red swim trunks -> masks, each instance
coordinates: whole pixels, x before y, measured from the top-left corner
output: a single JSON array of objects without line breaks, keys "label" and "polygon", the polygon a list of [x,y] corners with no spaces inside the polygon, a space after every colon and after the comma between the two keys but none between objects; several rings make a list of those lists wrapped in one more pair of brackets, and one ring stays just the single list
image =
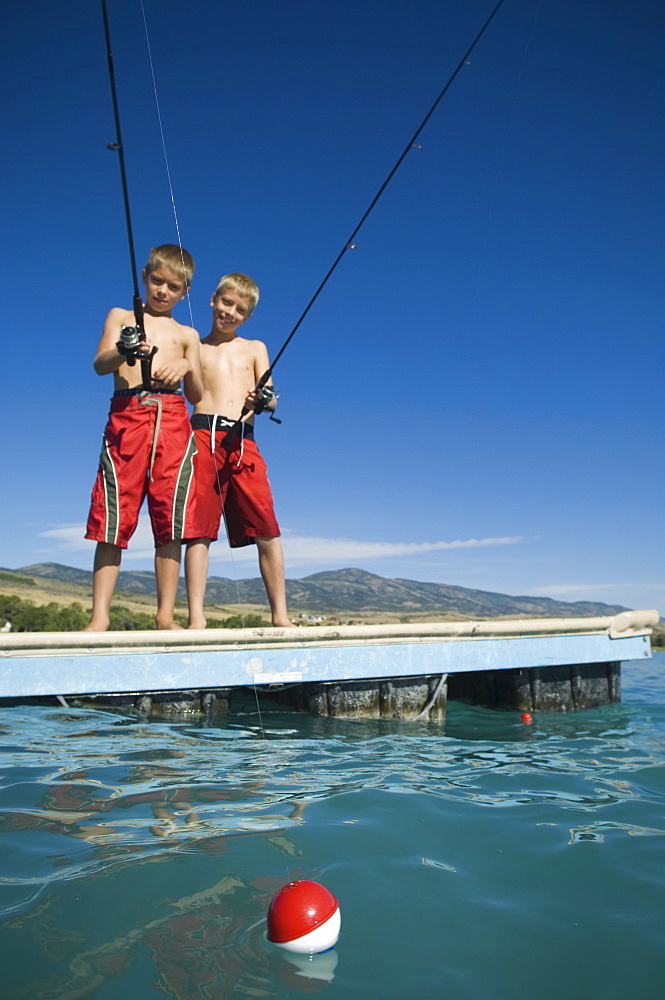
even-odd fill
[{"label": "red swim trunks", "polygon": [[[197,535],[216,540],[223,511],[230,547],[240,547],[255,543],[256,537],[275,537],[281,534],[275,516],[272,496],[265,463],[254,441],[237,433],[228,446],[222,443],[228,432],[228,427],[215,431],[213,456],[210,428],[194,427],[197,450],[195,461],[196,511]],[[210,425],[212,418],[198,413],[193,419],[193,425],[205,421]]]},{"label": "red swim trunks", "polygon": [[195,445],[185,402],[181,395],[154,392],[128,395],[116,395],[112,399],[87,525],[86,538],[126,547],[137,526],[140,508],[146,495],[156,547],[199,535],[193,528],[196,501],[193,484]]}]

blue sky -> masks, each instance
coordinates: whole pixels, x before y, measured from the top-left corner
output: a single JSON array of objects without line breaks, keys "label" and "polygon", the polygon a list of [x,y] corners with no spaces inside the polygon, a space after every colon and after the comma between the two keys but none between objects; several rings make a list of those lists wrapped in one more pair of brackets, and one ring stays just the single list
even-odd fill
[{"label": "blue sky", "polygon": [[[661,5],[652,0],[507,0],[391,183],[275,369],[283,425],[260,421],[257,438],[269,464],[290,578],[353,565],[378,574],[504,592],[665,609],[662,453],[664,52]],[[287,5],[268,0],[144,0],[170,177],[183,242],[198,262],[190,301],[194,326],[208,333],[208,299],[220,275],[240,269],[258,280],[262,298],[246,334],[264,340],[274,356],[448,77],[495,5],[485,0],[291,0]],[[130,305],[132,289],[117,158],[105,145],[115,139],[101,10],[93,1],[36,2],[11,7],[2,45],[6,285],[2,449],[5,461],[0,564],[13,569],[43,560],[90,568],[94,547],[82,538],[112,380],[96,376],[91,366],[105,313],[114,305]],[[142,265],[151,245],[177,240],[140,0],[108,0],[137,257]],[[222,541],[212,548],[211,573],[232,577],[257,576],[254,550],[233,554]],[[122,563],[127,568],[150,568],[151,535],[143,522]],[[175,317],[190,322],[185,302]]]}]

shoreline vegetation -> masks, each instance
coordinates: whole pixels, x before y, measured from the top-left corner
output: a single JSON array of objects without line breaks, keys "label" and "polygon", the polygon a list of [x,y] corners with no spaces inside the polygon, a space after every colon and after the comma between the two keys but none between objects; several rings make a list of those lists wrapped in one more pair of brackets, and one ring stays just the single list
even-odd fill
[{"label": "shoreline vegetation", "polygon": [[[390,593],[391,585],[407,583],[412,581],[391,581],[357,570],[341,570],[293,582],[302,592],[307,581],[323,577],[330,590],[334,593],[336,583],[338,592],[330,599],[335,608],[325,608],[325,594],[313,605],[289,603],[290,618],[295,625],[385,624],[440,620],[460,620],[496,618],[551,617],[590,615],[610,615],[626,609],[601,604],[550,602],[545,599],[510,598],[506,595],[469,591],[463,588],[441,587],[450,598],[446,607],[433,608],[430,601],[424,601],[419,607],[414,599],[408,609],[396,605],[391,611],[359,606],[360,584],[372,585],[375,591]],[[56,564],[43,564],[19,570],[0,569],[0,629],[7,631],[80,631],[89,620],[91,601],[91,585],[68,577],[84,580],[91,574]],[[114,631],[155,629],[154,579],[150,573],[129,573],[126,578],[135,586],[145,588],[145,593],[117,590],[112,604],[110,629]],[[246,628],[271,627],[267,603],[207,602],[205,609],[209,628]],[[467,604],[467,595],[482,595],[485,599],[484,614],[469,614],[468,607],[460,609],[449,606],[455,597],[455,591],[459,591],[461,605]],[[665,625],[655,626],[652,642],[653,647],[665,647]],[[176,622],[187,627],[186,601],[178,600],[176,607]],[[522,613],[504,613],[514,601],[528,601],[530,606]],[[212,591],[229,582],[212,577]],[[438,586],[413,582],[414,589]],[[538,600],[545,602],[546,608],[537,608]],[[345,594],[349,606],[341,609]],[[383,603],[389,605],[390,599],[384,594]],[[252,581],[238,581],[251,587]]]},{"label": "shoreline vegetation", "polygon": [[[11,623],[11,631],[81,631],[88,622],[91,612],[92,592],[91,587],[49,579],[41,579],[3,569],[0,573],[0,630],[9,631],[6,622]],[[136,630],[155,630],[155,598],[151,595],[138,595],[117,590],[114,596],[110,612],[112,631]],[[235,607],[205,606],[208,617],[208,628],[239,628],[270,627],[269,608],[239,605]],[[185,602],[177,601],[175,618],[178,624],[187,627],[187,607]]]},{"label": "shoreline vegetation", "polygon": [[[91,607],[86,608],[79,602],[63,605],[53,601],[46,604],[36,604],[32,601],[0,594],[0,620],[11,623],[11,629],[1,629],[5,631],[24,632],[58,632],[81,631],[90,619]],[[109,631],[142,630],[152,630],[156,629],[154,615],[145,612],[135,611],[115,601],[111,607]],[[246,628],[271,627],[271,623],[259,614],[251,613],[243,615],[237,613],[222,619],[208,618],[207,628]],[[176,621],[185,628],[187,624],[187,615],[179,614],[176,608]]]}]

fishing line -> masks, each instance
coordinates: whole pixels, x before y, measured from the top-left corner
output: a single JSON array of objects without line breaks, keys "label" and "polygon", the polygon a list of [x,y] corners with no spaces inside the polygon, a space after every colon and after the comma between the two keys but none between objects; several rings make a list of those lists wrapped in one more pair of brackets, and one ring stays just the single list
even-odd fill
[{"label": "fishing line", "polygon": [[[439,94],[382,184],[311,298],[291,331],[277,353],[270,366],[257,383],[255,391],[260,392],[267,384],[275,367],[320,294],[348,250],[356,248],[354,240],[362,227],[411,149],[416,146],[418,138],[457,76],[468,62],[470,56],[502,5],[504,0],[499,1],[464,54]],[[230,430],[226,437],[227,441],[237,433],[243,418],[250,410],[244,409],[235,427]]]},{"label": "fishing line", "polygon": [[[144,1],[140,0],[148,58],[151,74],[156,110],[160,133],[163,154],[177,237],[184,272],[185,268],[182,241],[174,193],[162,119],[155,73]],[[235,563],[231,554],[232,564],[234,571],[238,605],[240,605],[240,595]],[[187,297],[191,325],[194,326],[190,292],[188,286]],[[244,627],[244,618],[239,608],[239,613]],[[219,478],[217,474],[217,485],[220,486]]]},{"label": "fishing line", "polygon": [[[242,611],[238,574],[232,548],[229,542],[229,552],[233,570],[238,613],[242,623],[242,630],[244,634],[245,649],[248,656],[250,651],[247,641],[247,627],[245,621],[245,617]],[[259,726],[262,739],[266,740],[261,711],[257,685],[252,672],[252,683],[256,707],[259,720]],[[219,472],[215,461],[216,474],[218,489],[220,484],[219,479]],[[222,512],[226,526],[226,517],[224,507]]]},{"label": "fishing line", "polygon": [[[140,0],[147,49],[158,121],[169,190],[172,206],[178,243],[181,254],[183,273],[187,272],[184,259],[179,223],[173,189],[160,108],[148,29],[147,20],[143,0]],[[187,283],[187,300],[190,318],[190,326],[194,326],[189,283]]]},{"label": "fishing line", "polygon": [[[148,27],[144,1],[140,0],[148,58],[150,69],[157,116],[159,127],[163,154],[179,249],[180,249],[183,272],[186,271],[184,259],[182,240],[175,199],[162,119]],[[229,549],[233,572],[238,613],[242,624],[242,629],[245,634],[247,628],[241,606],[241,600],[238,573],[232,549]],[[254,682],[253,688],[261,735],[265,741],[265,735],[257,687]],[[187,289],[187,301],[190,319],[190,325],[194,327],[190,288],[188,284]],[[221,486],[219,471],[215,462],[215,471],[218,490]],[[223,509],[224,522],[226,525],[226,513]],[[249,653],[249,648],[245,637],[246,648]],[[201,373],[201,380],[205,390],[203,382],[203,373]]]}]

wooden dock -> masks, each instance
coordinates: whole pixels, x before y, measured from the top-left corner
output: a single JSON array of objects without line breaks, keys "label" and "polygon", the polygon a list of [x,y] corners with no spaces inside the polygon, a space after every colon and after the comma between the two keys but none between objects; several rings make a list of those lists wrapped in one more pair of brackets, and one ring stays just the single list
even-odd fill
[{"label": "wooden dock", "polygon": [[50,697],[66,704],[111,704],[148,714],[227,711],[235,689],[246,688],[299,709],[327,716],[441,720],[445,715],[446,697],[461,698],[496,707],[530,711],[568,711],[620,701],[620,662],[651,657],[649,635],[660,619],[657,611],[629,611],[610,617],[419,623],[396,625],[272,628],[86,633],[3,633],[0,639],[0,705]]}]

